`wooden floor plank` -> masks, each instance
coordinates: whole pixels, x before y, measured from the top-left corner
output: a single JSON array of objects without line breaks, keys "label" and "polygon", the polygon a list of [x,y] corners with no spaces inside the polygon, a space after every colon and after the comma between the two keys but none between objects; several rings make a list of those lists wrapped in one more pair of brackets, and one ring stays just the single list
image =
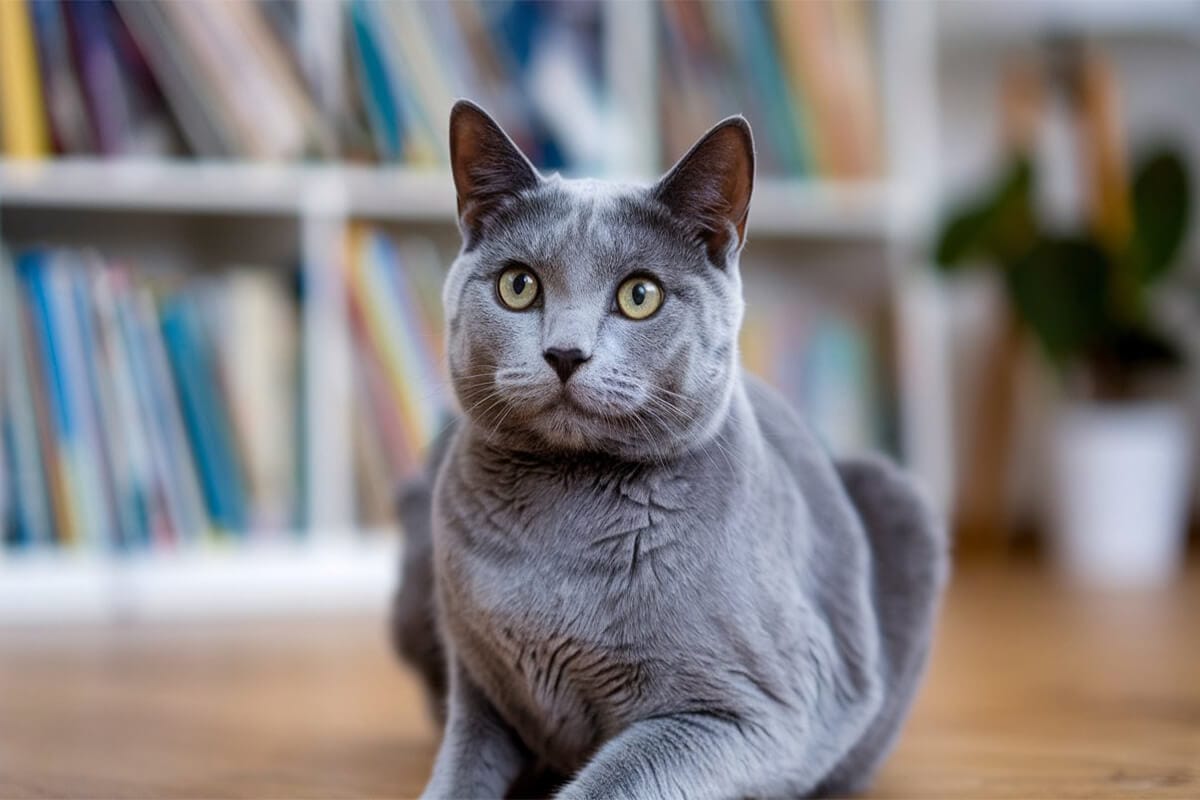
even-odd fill
[{"label": "wooden floor plank", "polygon": [[[359,618],[248,623],[0,631],[0,797],[219,798],[346,798],[415,796],[423,785],[437,743],[419,689],[391,658],[381,620]],[[1031,567],[961,568],[948,596],[928,680],[905,734],[870,796],[883,798],[1200,797],[1200,574],[1195,570],[1169,591],[1125,597],[1071,593]]]}]

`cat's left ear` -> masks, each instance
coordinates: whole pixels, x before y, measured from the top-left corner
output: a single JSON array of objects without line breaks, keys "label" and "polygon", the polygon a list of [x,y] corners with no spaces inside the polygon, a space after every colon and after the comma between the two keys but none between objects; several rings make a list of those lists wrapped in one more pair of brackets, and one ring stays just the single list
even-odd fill
[{"label": "cat's left ear", "polygon": [[654,187],[653,195],[684,223],[691,226],[698,239],[705,245],[714,264],[723,268],[732,253],[736,253],[743,244],[754,178],[754,145],[750,126],[742,116],[735,116],[722,121],[705,134]]},{"label": "cat's left ear", "polygon": [[456,190],[459,216],[464,234],[470,237],[475,236],[485,215],[525,190],[535,187],[541,179],[534,167],[496,122],[478,106],[468,100],[459,100],[450,112],[449,141],[451,165]]}]

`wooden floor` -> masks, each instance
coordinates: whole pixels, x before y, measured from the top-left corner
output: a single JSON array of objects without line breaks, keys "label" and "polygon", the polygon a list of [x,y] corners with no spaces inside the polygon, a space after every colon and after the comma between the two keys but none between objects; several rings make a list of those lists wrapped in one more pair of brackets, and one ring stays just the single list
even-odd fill
[{"label": "wooden floor", "polygon": [[[421,791],[436,744],[416,686],[393,664],[378,620],[354,619],[255,624],[30,631],[0,630],[0,798],[50,797],[257,798],[410,797]],[[928,682],[900,744],[871,796],[917,798],[1200,797],[1200,575],[1195,570],[1171,592],[1133,597],[1093,597],[1069,593],[1032,568],[960,568],[949,596]]]}]

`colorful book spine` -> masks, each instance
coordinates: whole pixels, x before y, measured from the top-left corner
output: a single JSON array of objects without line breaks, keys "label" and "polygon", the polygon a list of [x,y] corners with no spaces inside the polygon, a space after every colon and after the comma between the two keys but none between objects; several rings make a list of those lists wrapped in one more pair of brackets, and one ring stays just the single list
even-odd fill
[{"label": "colorful book spine", "polygon": [[43,430],[43,455],[54,489],[51,493],[57,540],[68,547],[79,543],[81,536],[80,508],[78,503],[79,489],[70,456],[76,425],[66,398],[67,380],[62,353],[63,343],[54,336],[52,302],[46,280],[47,255],[41,251],[29,251],[18,257],[17,269],[29,299],[29,315],[37,360],[42,366],[44,395],[42,399],[48,411]]},{"label": "colorful book spine", "polygon": [[54,537],[54,523],[49,503],[50,491],[45,475],[38,433],[37,406],[32,392],[36,377],[30,368],[28,339],[17,278],[12,265],[5,254],[0,253],[0,349],[3,361],[3,381],[0,388],[4,395],[2,420],[6,455],[9,467],[7,471],[11,514],[5,541],[22,549],[50,544]]},{"label": "colorful book spine", "polygon": [[50,256],[46,278],[50,293],[51,335],[56,339],[61,357],[63,402],[67,407],[73,428],[65,443],[74,494],[75,512],[81,544],[93,550],[104,550],[111,544],[110,513],[103,481],[103,451],[98,433],[99,425],[94,415],[93,390],[89,382],[84,335],[75,296],[81,265],[74,254],[58,251]]},{"label": "colorful book spine", "polygon": [[216,372],[212,359],[210,343],[204,338],[194,306],[185,298],[174,298],[163,308],[161,330],[175,380],[179,387],[184,422],[195,458],[209,515],[218,529],[229,536],[246,531],[247,512],[242,479],[227,417],[223,411],[216,389]]},{"label": "colorful book spine", "polygon": [[25,159],[39,158],[49,153],[49,139],[42,101],[42,90],[36,55],[34,33],[28,4],[22,0],[8,0],[0,3],[0,131],[3,135],[4,152],[9,157]]},{"label": "colorful book spine", "polygon": [[404,151],[404,133],[405,125],[402,109],[397,101],[398,89],[394,86],[386,63],[382,43],[376,39],[369,5],[361,0],[353,0],[350,4],[350,23],[355,45],[352,51],[360,85],[363,90],[365,107],[377,150],[384,160],[400,160]]}]

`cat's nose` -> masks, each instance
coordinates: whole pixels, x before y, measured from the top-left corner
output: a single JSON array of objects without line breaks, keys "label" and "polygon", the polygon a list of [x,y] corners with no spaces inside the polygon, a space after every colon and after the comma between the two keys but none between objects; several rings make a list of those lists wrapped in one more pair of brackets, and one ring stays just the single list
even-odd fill
[{"label": "cat's nose", "polygon": [[580,365],[588,360],[589,356],[577,348],[565,349],[552,347],[545,350],[543,355],[545,359],[556,372],[564,384]]}]

